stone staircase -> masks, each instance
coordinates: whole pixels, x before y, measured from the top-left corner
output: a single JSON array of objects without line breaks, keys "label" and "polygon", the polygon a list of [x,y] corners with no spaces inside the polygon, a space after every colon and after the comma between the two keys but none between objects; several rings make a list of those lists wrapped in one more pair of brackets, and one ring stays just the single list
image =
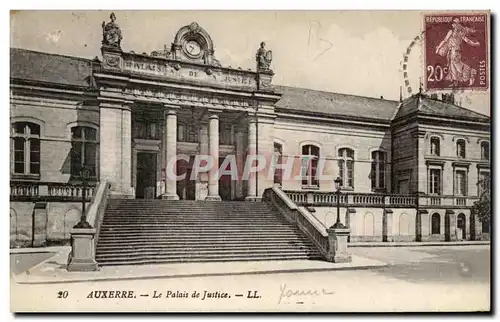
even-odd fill
[{"label": "stone staircase", "polygon": [[96,251],[96,259],[99,265],[129,265],[192,262],[315,259],[322,259],[321,255],[312,242],[277,212],[264,202],[225,202],[146,200],[131,200],[111,199],[108,203],[102,223]]}]

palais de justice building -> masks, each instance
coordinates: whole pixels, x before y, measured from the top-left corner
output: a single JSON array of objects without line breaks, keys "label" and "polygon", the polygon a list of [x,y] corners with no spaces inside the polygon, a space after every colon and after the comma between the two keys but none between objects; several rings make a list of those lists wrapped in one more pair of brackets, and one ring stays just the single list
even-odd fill
[{"label": "palais de justice building", "polygon": [[[256,44],[256,71],[224,66],[217,60],[210,34],[195,22],[185,26],[175,32],[171,47],[148,53],[123,52],[121,42],[126,39],[113,17],[103,28],[102,51],[100,57],[89,59],[11,48],[10,118],[11,130],[11,244],[33,243],[42,245],[68,241],[71,227],[80,220],[81,170],[84,165],[90,170],[89,185],[94,196],[99,182],[109,182],[109,204],[124,199],[143,199],[147,202],[171,201],[181,205],[187,200],[220,202],[237,201],[247,205],[265,202],[260,198],[268,191],[274,191],[315,221],[320,230],[331,226],[336,219],[336,189],[334,180],[322,180],[317,172],[319,158],[324,160],[324,173],[334,178],[340,177],[340,220],[350,228],[350,241],[368,241],[481,239],[488,230],[469,211],[481,192],[480,180],[488,177],[490,170],[490,118],[454,104],[453,96],[430,96],[419,93],[398,101],[283,86],[273,85],[272,54],[265,44]],[[228,155],[234,155],[240,174],[247,156],[256,151],[259,155],[276,156],[281,164],[290,159],[298,160],[300,177],[286,177],[278,170],[270,177],[266,170],[245,180],[222,176],[219,181],[206,173],[198,173],[194,180],[190,180],[195,155],[219,156],[219,164]],[[168,180],[166,175],[167,161],[180,154],[191,157],[176,163],[177,173],[187,173],[185,181]],[[307,157],[311,162],[301,163]]]}]

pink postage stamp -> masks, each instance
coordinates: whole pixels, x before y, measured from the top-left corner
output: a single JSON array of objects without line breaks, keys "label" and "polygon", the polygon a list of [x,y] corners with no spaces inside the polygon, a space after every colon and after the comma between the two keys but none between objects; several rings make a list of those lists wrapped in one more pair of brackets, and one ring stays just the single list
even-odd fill
[{"label": "pink postage stamp", "polygon": [[443,13],[439,14],[424,14],[425,37],[424,48],[425,53],[426,89],[431,90],[456,89],[487,89],[489,85],[488,46],[487,30],[488,22],[488,15],[484,13],[473,14],[469,13]]}]

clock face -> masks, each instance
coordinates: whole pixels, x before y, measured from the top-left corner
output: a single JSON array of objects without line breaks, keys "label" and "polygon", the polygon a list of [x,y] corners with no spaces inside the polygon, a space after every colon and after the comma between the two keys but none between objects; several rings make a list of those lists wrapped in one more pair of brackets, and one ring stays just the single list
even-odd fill
[{"label": "clock face", "polygon": [[200,46],[196,41],[191,40],[187,42],[185,46],[185,49],[188,54],[192,56],[196,56],[200,55],[201,51],[201,47]]}]

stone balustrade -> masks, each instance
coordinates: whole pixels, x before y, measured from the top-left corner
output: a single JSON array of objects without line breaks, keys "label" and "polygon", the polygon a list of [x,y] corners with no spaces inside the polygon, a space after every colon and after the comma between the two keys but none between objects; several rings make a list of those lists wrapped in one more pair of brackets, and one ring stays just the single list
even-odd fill
[{"label": "stone balustrade", "polygon": [[[82,184],[59,183],[43,182],[34,182],[12,181],[10,183],[10,201],[61,201],[76,202],[81,201],[84,188]],[[95,190],[95,184],[90,184],[86,186],[86,200],[90,202]]]},{"label": "stone balustrade", "polygon": [[[365,207],[378,207],[413,208],[417,206],[417,197],[405,195],[357,193],[349,192],[341,192],[339,202],[342,206]],[[336,206],[337,202],[337,194],[333,192],[303,191],[298,191],[286,190],[284,191],[291,200],[298,205],[309,206]],[[478,198],[469,196],[434,196],[422,195],[418,197],[419,206],[430,207],[434,206],[441,207],[447,207],[451,206],[458,207],[471,207]]]}]

